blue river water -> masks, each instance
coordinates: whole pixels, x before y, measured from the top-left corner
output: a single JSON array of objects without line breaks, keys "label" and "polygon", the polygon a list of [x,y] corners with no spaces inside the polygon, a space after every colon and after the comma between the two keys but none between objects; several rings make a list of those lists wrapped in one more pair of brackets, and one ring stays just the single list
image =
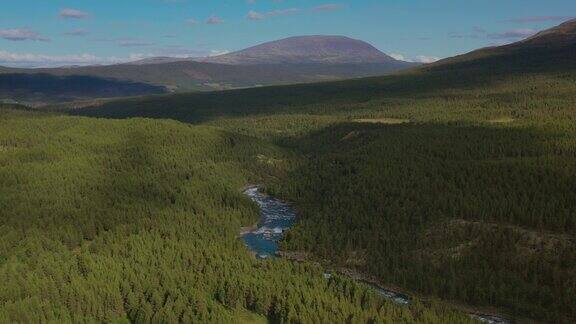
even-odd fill
[{"label": "blue river water", "polygon": [[296,220],[296,212],[287,203],[269,196],[263,194],[259,192],[258,187],[250,187],[243,192],[260,206],[260,210],[261,218],[256,230],[244,233],[242,236],[243,240],[251,251],[255,252],[257,257],[262,259],[275,256],[278,251],[278,243],[284,236],[285,231],[293,226]]},{"label": "blue river water", "polygon": [[[264,259],[276,257],[279,247],[279,243],[285,235],[286,230],[290,229],[295,224],[297,215],[295,211],[288,203],[261,193],[256,185],[248,188],[244,192],[251,200],[258,204],[261,217],[257,227],[251,231],[243,232],[241,236],[246,245],[251,251],[255,253],[257,258]],[[410,297],[406,295],[389,290],[383,288],[368,282],[362,282],[382,296],[400,305],[406,305],[410,304]],[[469,316],[477,321],[492,324],[509,324],[509,321],[496,316],[473,313],[469,313]],[[329,280],[333,275],[329,273],[325,273],[324,277]]]}]

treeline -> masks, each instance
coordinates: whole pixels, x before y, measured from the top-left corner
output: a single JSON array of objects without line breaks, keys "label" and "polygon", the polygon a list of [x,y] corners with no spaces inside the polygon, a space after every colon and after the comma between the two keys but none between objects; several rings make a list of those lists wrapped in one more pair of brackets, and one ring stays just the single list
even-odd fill
[{"label": "treeline", "polygon": [[193,127],[176,122],[138,119],[126,121],[99,120],[0,110],[0,257],[0,322],[42,323],[47,322],[104,322],[225,323],[240,322],[239,314],[250,312],[265,320],[283,323],[380,323],[416,322],[438,323],[471,321],[466,315],[452,311],[441,305],[416,303],[408,307],[395,305],[363,286],[338,276],[326,281],[321,267],[311,264],[299,264],[281,260],[257,261],[237,237],[241,226],[252,224],[258,219],[258,208],[238,190],[246,184],[260,181],[259,177],[279,174],[275,166],[262,157],[278,160],[286,158],[283,151],[263,141],[209,127]]}]

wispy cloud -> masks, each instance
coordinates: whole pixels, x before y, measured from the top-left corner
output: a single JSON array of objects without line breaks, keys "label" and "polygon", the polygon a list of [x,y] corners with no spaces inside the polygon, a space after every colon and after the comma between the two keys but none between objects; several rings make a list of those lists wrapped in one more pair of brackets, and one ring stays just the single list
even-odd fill
[{"label": "wispy cloud", "polygon": [[277,10],[266,12],[260,13],[253,10],[250,10],[247,16],[247,19],[252,20],[261,20],[273,17],[281,16],[285,16],[293,14],[299,13],[301,10],[297,8],[288,8],[290,9]]},{"label": "wispy cloud", "polygon": [[178,58],[201,57],[213,56],[217,55],[226,54],[230,52],[227,50],[193,49],[184,46],[178,45],[171,45],[169,46],[161,47],[154,49],[153,53],[149,54],[150,57],[159,56],[164,56]]},{"label": "wispy cloud", "polygon": [[[317,13],[322,12],[332,11],[342,9],[347,7],[343,4],[333,3],[328,3],[321,5],[303,10],[299,8],[292,8],[276,10],[265,12],[260,12],[253,10],[249,11],[246,17],[248,20],[257,21],[279,16],[284,16],[302,13],[307,12]],[[277,0],[274,2],[283,2],[278,0]],[[248,3],[254,3],[253,1]]]},{"label": "wispy cloud", "polygon": [[154,43],[148,42],[143,40],[127,38],[128,39],[120,39],[116,40],[116,44],[122,47],[144,47],[156,45]]},{"label": "wispy cloud", "polygon": [[91,53],[63,55],[52,55],[31,53],[13,52],[0,50],[0,65],[16,67],[51,67],[77,65],[81,66],[90,65],[103,65],[127,63],[153,57],[166,56],[177,58],[204,57],[222,55],[230,52],[226,50],[190,49],[180,46],[169,46],[167,47],[154,49],[147,53],[132,53],[126,56],[98,56]]},{"label": "wispy cloud", "polygon": [[474,26],[472,29],[474,33],[481,34],[487,33],[486,32],[486,30],[482,27],[478,26]]},{"label": "wispy cloud", "polygon": [[517,23],[521,24],[526,23],[550,22],[560,22],[570,20],[576,18],[576,16],[525,16],[527,17],[522,17],[505,20],[505,22]]},{"label": "wispy cloud", "polygon": [[66,19],[85,19],[90,17],[90,14],[86,12],[77,9],[69,8],[64,8],[66,9],[62,9],[59,13],[59,17]]},{"label": "wispy cloud", "polygon": [[490,39],[497,40],[515,40],[522,39],[527,37],[532,36],[537,33],[537,31],[532,29],[510,29],[512,30],[507,30],[502,32],[489,34],[486,36]]},{"label": "wispy cloud", "polygon": [[0,29],[0,38],[12,41],[49,41],[49,39],[43,36],[39,33],[29,29],[25,28],[21,29]]},{"label": "wispy cloud", "polygon": [[156,44],[139,38],[126,37],[112,38],[108,38],[104,37],[106,38],[97,38],[91,39],[91,41],[100,42],[108,42],[113,43],[121,47],[140,47],[153,46]]},{"label": "wispy cloud", "polygon": [[220,24],[224,23],[224,20],[218,16],[212,15],[206,20],[206,24],[213,25]]},{"label": "wispy cloud", "polygon": [[131,60],[131,57],[120,58],[114,57],[100,57],[90,54],[68,55],[50,55],[26,53],[17,53],[0,50],[0,64],[14,66],[47,66],[70,65],[111,64],[123,62]]},{"label": "wispy cloud", "polygon": [[86,36],[90,34],[90,31],[89,31],[85,29],[76,29],[64,33],[64,35],[69,36],[74,36],[79,37]]},{"label": "wispy cloud", "polygon": [[332,11],[342,9],[346,7],[345,5],[336,3],[327,3],[329,4],[325,4],[314,7],[311,10],[315,12],[330,11]]}]

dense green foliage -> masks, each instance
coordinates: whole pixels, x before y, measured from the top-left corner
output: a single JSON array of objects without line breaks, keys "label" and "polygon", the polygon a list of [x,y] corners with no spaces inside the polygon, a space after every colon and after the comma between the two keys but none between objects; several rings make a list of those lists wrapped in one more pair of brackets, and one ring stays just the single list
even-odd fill
[{"label": "dense green foliage", "polygon": [[285,248],[308,251],[348,266],[358,266],[397,286],[474,304],[513,308],[517,313],[535,317],[560,320],[562,314],[574,315],[576,256],[574,203],[576,199],[574,148],[566,148],[560,155],[553,146],[552,136],[534,131],[496,127],[442,126],[419,125],[379,126],[345,124],[326,130],[298,142],[306,147],[304,153],[313,157],[296,167],[286,178],[291,181],[280,183],[279,192],[299,203],[302,218],[300,223],[287,240]]},{"label": "dense green foliage", "polygon": [[576,128],[576,74],[570,65],[564,71],[537,69],[522,74],[518,68],[487,74],[472,64],[445,66],[388,77],[334,83],[244,90],[212,94],[194,94],[113,102],[75,113],[116,118],[139,116],[174,119],[217,126],[235,132],[268,140],[292,153],[284,159],[273,161],[283,172],[267,180],[268,191],[295,202],[301,212],[300,221],[283,246],[290,250],[311,252],[320,260],[330,260],[336,265],[352,267],[377,275],[384,283],[429,295],[439,296],[481,306],[494,306],[512,314],[559,322],[572,321],[576,316],[576,242],[575,188]]},{"label": "dense green foliage", "polygon": [[257,261],[237,238],[240,227],[254,223],[257,218],[257,208],[239,190],[242,186],[278,172],[263,157],[280,160],[287,157],[283,151],[263,141],[211,127],[185,125],[178,122],[137,119],[126,121],[101,120],[40,114],[22,111],[0,110],[0,282],[0,322],[183,322],[249,323],[270,320],[274,322],[328,323],[469,322],[469,317],[440,305],[415,304],[409,307],[396,306],[363,286],[341,277],[325,280],[322,268],[317,265],[284,261]]},{"label": "dense green foliage", "polygon": [[511,46],[483,50],[415,71],[394,76],[342,82],[119,100],[69,112],[78,115],[113,118],[147,117],[172,119],[198,125],[188,126],[174,121],[130,120],[96,120],[12,112],[1,115],[0,142],[0,229],[5,233],[0,242],[0,279],[8,284],[0,290],[0,319],[32,321],[44,318],[51,319],[230,321],[255,313],[272,320],[300,322],[345,322],[390,321],[451,322],[468,320],[437,305],[415,304],[407,309],[389,305],[353,282],[340,278],[324,282],[319,265],[284,261],[256,262],[236,238],[239,227],[255,221],[257,211],[237,190],[247,183],[262,182],[270,193],[294,202],[299,211],[298,224],[289,232],[283,248],[336,267],[350,268],[377,277],[381,283],[419,295],[432,296],[528,318],[557,323],[576,322],[576,86],[573,41],[559,42],[566,34],[563,26],[560,33],[551,33]]}]

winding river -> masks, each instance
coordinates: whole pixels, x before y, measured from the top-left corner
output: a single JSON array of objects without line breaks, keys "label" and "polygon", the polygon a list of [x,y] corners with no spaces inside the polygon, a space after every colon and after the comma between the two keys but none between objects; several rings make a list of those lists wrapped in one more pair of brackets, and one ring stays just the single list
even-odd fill
[{"label": "winding river", "polygon": [[[285,231],[294,226],[296,219],[296,212],[288,203],[266,195],[260,192],[257,186],[253,186],[246,189],[243,193],[259,205],[261,218],[257,226],[248,231],[242,231],[241,236],[246,245],[251,251],[255,253],[257,258],[264,259],[277,257],[279,249],[279,242],[284,236]],[[406,295],[389,290],[368,282],[362,282],[379,294],[388,299],[400,305],[406,305],[410,304],[410,297]],[[502,318],[491,315],[475,313],[469,313],[470,317],[484,323],[495,324],[509,324],[511,322]],[[325,278],[329,279],[332,275],[329,273],[325,273]]]}]

